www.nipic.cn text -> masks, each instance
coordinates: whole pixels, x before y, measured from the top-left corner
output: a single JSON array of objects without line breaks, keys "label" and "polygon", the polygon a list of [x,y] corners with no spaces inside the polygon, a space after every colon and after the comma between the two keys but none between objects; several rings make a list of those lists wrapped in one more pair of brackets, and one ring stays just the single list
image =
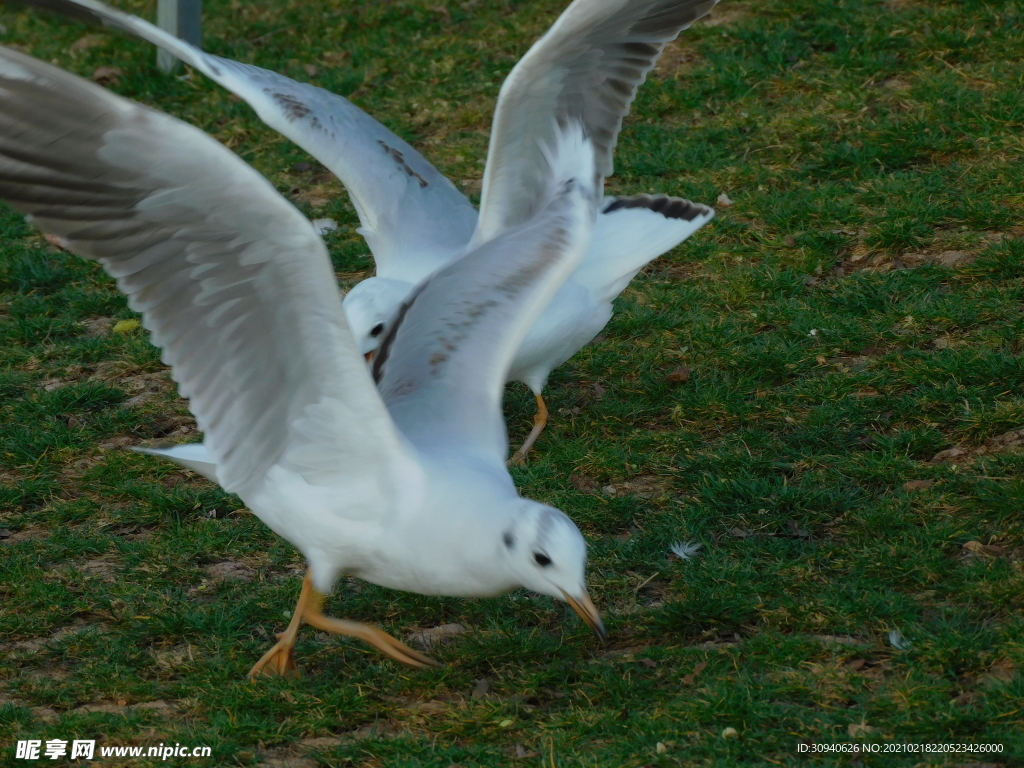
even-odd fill
[{"label": "www.nipic.cn text", "polygon": [[89,760],[108,757],[152,757],[164,760],[174,757],[210,757],[212,751],[210,746],[192,747],[178,743],[173,745],[160,743],[154,746],[101,746],[97,752],[95,740],[77,740],[50,739],[46,740],[18,740],[16,748],[16,759],[31,760],[48,759],[55,760],[64,756],[72,760],[81,759]]}]

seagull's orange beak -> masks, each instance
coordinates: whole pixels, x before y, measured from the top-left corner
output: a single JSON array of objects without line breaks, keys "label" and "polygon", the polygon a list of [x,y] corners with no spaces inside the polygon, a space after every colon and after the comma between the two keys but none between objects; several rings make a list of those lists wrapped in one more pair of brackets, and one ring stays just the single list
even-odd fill
[{"label": "seagull's orange beak", "polygon": [[373,359],[375,354],[375,351],[371,351],[367,353],[365,353],[364,357],[367,363],[371,363]]},{"label": "seagull's orange beak", "polygon": [[581,597],[575,598],[563,590],[561,590],[566,601],[588,626],[603,642],[607,642],[607,632],[603,624],[600,614],[586,590],[583,591]]}]

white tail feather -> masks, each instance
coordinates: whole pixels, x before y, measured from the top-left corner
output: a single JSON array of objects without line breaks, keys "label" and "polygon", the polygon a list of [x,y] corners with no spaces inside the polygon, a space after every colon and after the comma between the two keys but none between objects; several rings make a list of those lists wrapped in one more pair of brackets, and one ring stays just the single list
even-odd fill
[{"label": "white tail feather", "polygon": [[541,149],[547,164],[546,193],[544,203],[548,202],[561,193],[566,186],[573,183],[579,184],[588,195],[597,203],[598,180],[593,146],[580,122],[574,120],[555,128],[553,145],[542,145]]},{"label": "white tail feather", "polygon": [[131,449],[136,452],[157,456],[173,461],[217,483],[216,466],[209,455],[204,444],[200,443],[191,444],[183,444],[164,449],[135,447]]}]

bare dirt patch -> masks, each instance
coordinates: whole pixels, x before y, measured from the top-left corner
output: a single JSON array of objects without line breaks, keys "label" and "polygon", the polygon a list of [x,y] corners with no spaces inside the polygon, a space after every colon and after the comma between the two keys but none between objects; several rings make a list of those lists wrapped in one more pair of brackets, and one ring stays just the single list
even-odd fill
[{"label": "bare dirt patch", "polygon": [[638,475],[623,481],[616,482],[600,489],[603,495],[614,498],[623,498],[631,496],[642,499],[653,499],[668,495],[671,489],[671,479],[659,476],[647,474],[648,475]]},{"label": "bare dirt patch", "polygon": [[260,761],[257,768],[318,768],[319,762],[306,754],[328,750],[343,744],[355,741],[389,739],[407,732],[396,720],[382,719],[337,736],[324,736],[301,739],[291,747],[281,747],[261,749],[258,754]]},{"label": "bare dirt patch", "polygon": [[108,335],[116,321],[115,318],[107,317],[94,317],[82,321],[78,324],[84,328],[86,335],[93,337],[104,337]]},{"label": "bare dirt patch", "polygon": [[318,768],[319,764],[316,760],[306,757],[292,755],[288,755],[284,753],[272,752],[274,753],[266,753],[261,763],[259,763],[258,768]]},{"label": "bare dirt patch", "polygon": [[694,68],[695,64],[702,58],[696,48],[683,44],[678,39],[667,44],[659,58],[653,73],[655,77],[671,78]]},{"label": "bare dirt patch", "polygon": [[226,560],[208,565],[203,569],[210,581],[215,583],[226,582],[252,582],[256,575],[252,568],[241,562],[230,560]]},{"label": "bare dirt patch", "polygon": [[984,544],[976,540],[966,542],[963,546],[961,554],[966,559],[992,559],[1001,558],[1015,562],[1024,560],[1024,547],[1011,548],[1003,545],[995,544]]},{"label": "bare dirt patch", "polygon": [[736,3],[717,6],[707,15],[697,22],[696,26],[715,27],[734,25],[750,16],[750,9],[745,5]]},{"label": "bare dirt patch", "polygon": [[446,712],[451,707],[453,702],[439,699],[423,700],[410,697],[385,697],[385,700],[394,705],[397,709],[406,711],[415,715],[422,715],[427,716],[440,714]]},{"label": "bare dirt patch", "polygon": [[949,463],[968,463],[981,456],[1018,452],[1024,449],[1024,426],[989,439],[979,446],[959,446],[944,450],[938,453],[929,461],[934,464]]},{"label": "bare dirt patch", "polygon": [[124,390],[130,396],[124,405],[134,407],[155,400],[164,398],[176,388],[167,371],[148,372],[126,365],[121,361],[107,361],[100,364],[88,380],[113,384]]},{"label": "bare dirt patch", "polygon": [[[0,644],[0,654],[22,654],[30,657],[51,646],[63,640],[88,632],[99,634],[105,634],[109,631],[105,625],[85,622],[84,620],[79,620],[68,626],[62,627],[47,635],[34,637]],[[40,671],[40,676],[50,679],[67,677],[67,672],[61,665],[55,665]]]},{"label": "bare dirt patch", "polygon": [[181,644],[166,648],[152,650],[151,652],[156,661],[158,667],[169,670],[176,670],[184,667],[188,667],[190,662],[194,662],[194,657],[190,646],[186,644]]},{"label": "bare dirt patch", "polygon": [[178,705],[173,701],[160,700],[130,704],[123,700],[115,702],[98,702],[82,705],[71,710],[72,714],[87,714],[96,713],[119,714],[127,714],[134,711],[151,711],[161,714],[173,714],[179,710]]},{"label": "bare dirt patch", "polygon": [[292,189],[291,193],[294,200],[308,205],[314,209],[324,208],[334,200],[345,196],[344,191],[337,182],[329,181],[325,183],[315,183],[309,184],[302,188],[297,187]]},{"label": "bare dirt patch", "polygon": [[856,271],[885,272],[895,269],[908,269],[929,265],[956,268],[967,266],[975,260],[981,251],[973,250],[945,250],[905,253],[897,256],[873,250],[862,244],[857,244],[840,267],[846,274]]},{"label": "bare dirt patch", "polygon": [[571,474],[569,477],[570,484],[576,489],[582,492],[595,494],[599,492],[601,488],[600,482],[594,478],[584,474]]},{"label": "bare dirt patch", "polygon": [[34,541],[48,538],[50,534],[49,530],[40,526],[30,525],[22,529],[11,533],[0,539],[0,544],[9,545],[27,541]]},{"label": "bare dirt patch", "polygon": [[407,635],[406,640],[409,644],[424,650],[429,650],[435,647],[450,643],[457,637],[464,634],[468,631],[466,627],[457,623],[451,623],[429,628],[415,630]]},{"label": "bare dirt patch", "polygon": [[81,565],[77,566],[77,570],[89,578],[94,578],[106,582],[112,582],[116,580],[116,566],[117,564],[106,559],[93,559],[87,561]]}]

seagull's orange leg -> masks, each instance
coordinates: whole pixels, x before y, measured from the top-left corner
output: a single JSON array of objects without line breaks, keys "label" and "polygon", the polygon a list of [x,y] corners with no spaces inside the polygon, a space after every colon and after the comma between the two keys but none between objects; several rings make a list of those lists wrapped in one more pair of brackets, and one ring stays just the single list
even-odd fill
[{"label": "seagull's orange leg", "polygon": [[513,455],[507,463],[511,466],[519,465],[525,462],[525,457],[538,437],[544,429],[547,423],[549,413],[542,395],[538,394],[536,398],[538,408],[534,420],[534,426],[526,440],[518,450]]},{"label": "seagull's orange leg", "polygon": [[306,607],[311,601],[314,593],[308,571],[305,576],[299,598],[289,624],[285,631],[277,635],[278,643],[269,650],[249,671],[248,675],[251,680],[260,674],[268,675],[299,676],[292,654]]},{"label": "seagull's orange leg", "polygon": [[304,619],[313,627],[331,633],[355,637],[365,641],[377,648],[389,657],[407,665],[421,668],[431,666],[439,667],[441,664],[409,647],[378,628],[357,622],[337,619],[325,616],[318,611],[306,613]]},{"label": "seagull's orange leg", "polygon": [[322,614],[322,607],[327,597],[313,588],[310,576],[307,570],[298,602],[289,625],[285,631],[278,635],[279,642],[260,659],[249,672],[250,680],[259,674],[293,676],[298,674],[292,653],[295,645],[299,628],[303,622],[326,632],[356,637],[371,644],[393,659],[414,667],[441,666],[438,662],[410,648],[381,630],[361,623],[330,618]]}]

